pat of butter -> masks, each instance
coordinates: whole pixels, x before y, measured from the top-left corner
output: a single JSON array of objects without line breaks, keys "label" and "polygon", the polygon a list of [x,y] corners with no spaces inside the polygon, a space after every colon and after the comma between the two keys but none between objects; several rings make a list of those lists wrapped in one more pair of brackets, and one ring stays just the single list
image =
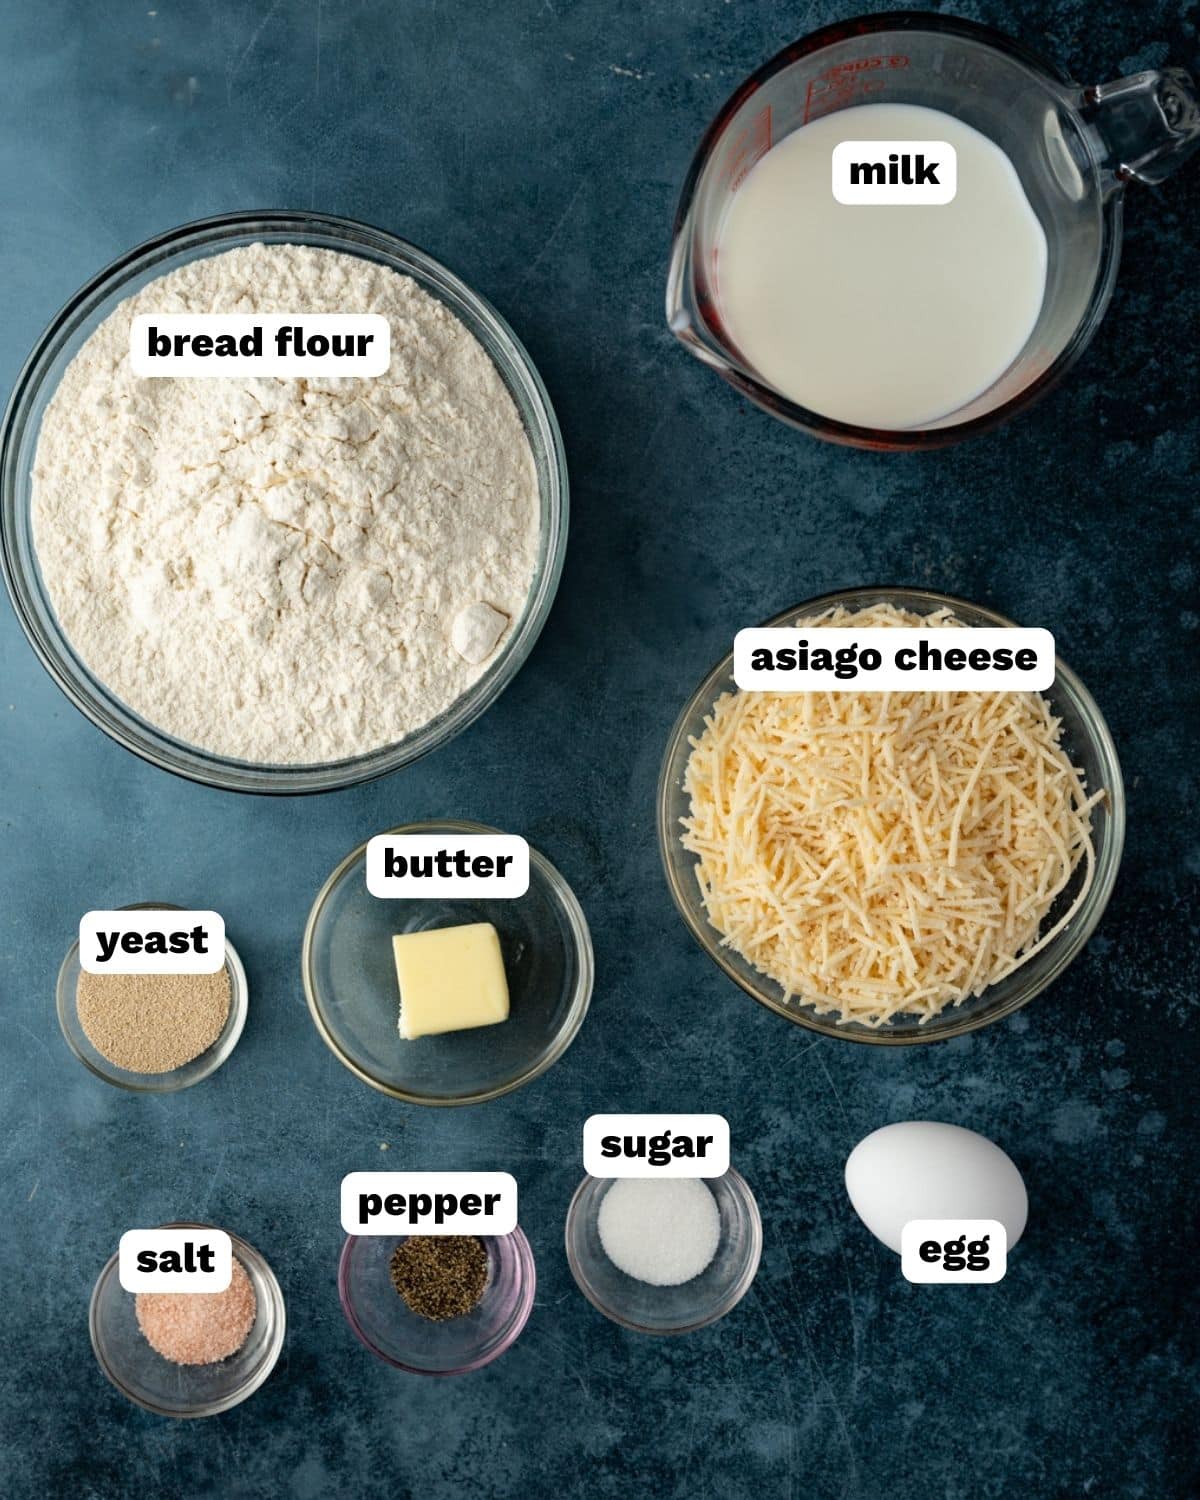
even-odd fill
[{"label": "pat of butter", "polygon": [[393,946],[400,997],[399,1033],[406,1039],[497,1024],[509,1018],[509,994],[498,935],[492,923],[477,923],[395,936]]}]

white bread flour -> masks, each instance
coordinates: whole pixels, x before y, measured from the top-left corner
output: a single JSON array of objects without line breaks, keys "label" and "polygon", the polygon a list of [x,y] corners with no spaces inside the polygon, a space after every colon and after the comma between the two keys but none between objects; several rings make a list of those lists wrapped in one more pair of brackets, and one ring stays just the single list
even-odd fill
[{"label": "white bread flour", "polygon": [[[454,621],[480,603],[505,618],[496,651],[522,614],[538,558],[539,510],[535,464],[519,414],[490,357],[451,312],[409,278],[357,257],[295,245],[252,245],[188,264],[148,284],[101,323],[72,361],[44,417],[34,466],[33,519],[37,557],[58,620],[84,663],[124,703],[165,732],[207,751],[256,762],[288,764],[338,761],[402,739],[452,704],[488,667],[454,649]],[[128,367],[129,323],[139,313],[258,312],[378,312],[391,323],[392,368],[378,379],[135,378]]]}]

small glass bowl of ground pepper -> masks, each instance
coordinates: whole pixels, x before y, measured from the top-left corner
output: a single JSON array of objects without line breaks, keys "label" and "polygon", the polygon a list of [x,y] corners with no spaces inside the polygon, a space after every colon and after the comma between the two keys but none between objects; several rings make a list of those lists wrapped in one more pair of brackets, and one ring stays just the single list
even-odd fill
[{"label": "small glass bowl of ground pepper", "polygon": [[494,1361],[516,1341],[528,1318],[534,1301],[536,1276],[532,1252],[520,1228],[505,1236],[441,1237],[348,1236],[339,1261],[338,1285],[343,1311],[353,1331],[372,1353],[395,1367],[415,1374],[443,1376],[467,1373]]},{"label": "small glass bowl of ground pepper", "polygon": [[[278,1360],[284,1341],[286,1318],[282,1291],[268,1263],[254,1247],[231,1232],[235,1277],[228,1292],[134,1296],[120,1286],[118,1255],[114,1254],[102,1270],[93,1291],[89,1314],[90,1339],[102,1372],[131,1402],[159,1415],[184,1419],[214,1415],[243,1402],[265,1382]],[[163,1228],[202,1229],[212,1226],[176,1222]]]},{"label": "small glass bowl of ground pepper", "polygon": [[[583,1294],[594,1307],[623,1328],[650,1335],[676,1335],[699,1330],[728,1315],[748,1292],[757,1274],[762,1248],[762,1222],[755,1198],[744,1178],[731,1166],[721,1177],[701,1179],[583,1179],[569,1206],[565,1227],[565,1247],[570,1271]],[[710,1241],[703,1212],[698,1218],[691,1194],[679,1201],[678,1189],[704,1187],[711,1198],[707,1212],[716,1214]],[[604,1202],[618,1188],[623,1202],[606,1231]],[[654,1203],[654,1189],[664,1190],[665,1202]],[[649,1191],[629,1194],[631,1187]]]},{"label": "small glass bowl of ground pepper", "polygon": [[[208,1077],[225,1062],[239,1041],[247,1014],[248,988],[244,968],[231,943],[226,939],[226,966],[214,975],[90,975],[81,970],[78,941],[72,944],[61,966],[57,983],[57,1012],[62,1032],[73,1053],[90,1072],[112,1085],[136,1092],[161,1093],[182,1090]],[[168,902],[136,903],[123,909],[179,910]]]}]

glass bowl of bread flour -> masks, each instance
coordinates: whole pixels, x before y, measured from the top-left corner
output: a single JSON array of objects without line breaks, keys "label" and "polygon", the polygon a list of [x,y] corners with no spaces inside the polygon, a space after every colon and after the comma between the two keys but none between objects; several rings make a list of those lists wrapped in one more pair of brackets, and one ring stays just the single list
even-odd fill
[{"label": "glass bowl of bread flour", "polygon": [[[349,221],[305,212],[227,215],[178,228],[140,246],[88,282],[56,317],[21,372],[5,419],[0,469],[3,568],[19,620],[42,662],[75,706],[119,743],[160,767],[212,786],[266,794],[326,791],[384,775],[441,745],[485,711],[518,672],[540,632],[556,591],[567,536],[567,477],[561,437],[546,391],[528,356],[498,313],[441,265],[393,235]],[[129,326],[137,313],[381,313],[391,324],[391,367],[369,379],[135,378],[128,367]]]}]

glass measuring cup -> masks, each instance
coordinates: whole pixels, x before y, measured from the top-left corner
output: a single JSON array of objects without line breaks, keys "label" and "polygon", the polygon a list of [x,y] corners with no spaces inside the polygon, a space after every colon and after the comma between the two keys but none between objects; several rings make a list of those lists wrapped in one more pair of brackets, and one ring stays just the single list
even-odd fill
[{"label": "glass measuring cup", "polygon": [[[960,19],[912,11],[865,16],[825,28],[781,51],[740,86],[708,129],[691,164],[676,217],[667,293],[668,324],[687,349],[760,406],[800,429],[830,441],[887,451],[938,447],[990,429],[1040,398],[1072,366],[1092,338],[1111,298],[1119,257],[1124,190],[1127,183],[1159,184],[1200,145],[1200,104],[1190,77],[1181,68],[1147,72],[1085,88],[1022,45],[988,28]],[[999,379],[961,407],[920,428],[882,430],[838,421],[796,404],[760,377],[737,350],[721,314],[719,239],[727,207],[754,165],[773,145],[807,122],[851,106],[875,103],[918,104],[958,117],[995,142],[1010,159],[1047,238],[1048,265],[1042,308],[1025,346]]]}]

